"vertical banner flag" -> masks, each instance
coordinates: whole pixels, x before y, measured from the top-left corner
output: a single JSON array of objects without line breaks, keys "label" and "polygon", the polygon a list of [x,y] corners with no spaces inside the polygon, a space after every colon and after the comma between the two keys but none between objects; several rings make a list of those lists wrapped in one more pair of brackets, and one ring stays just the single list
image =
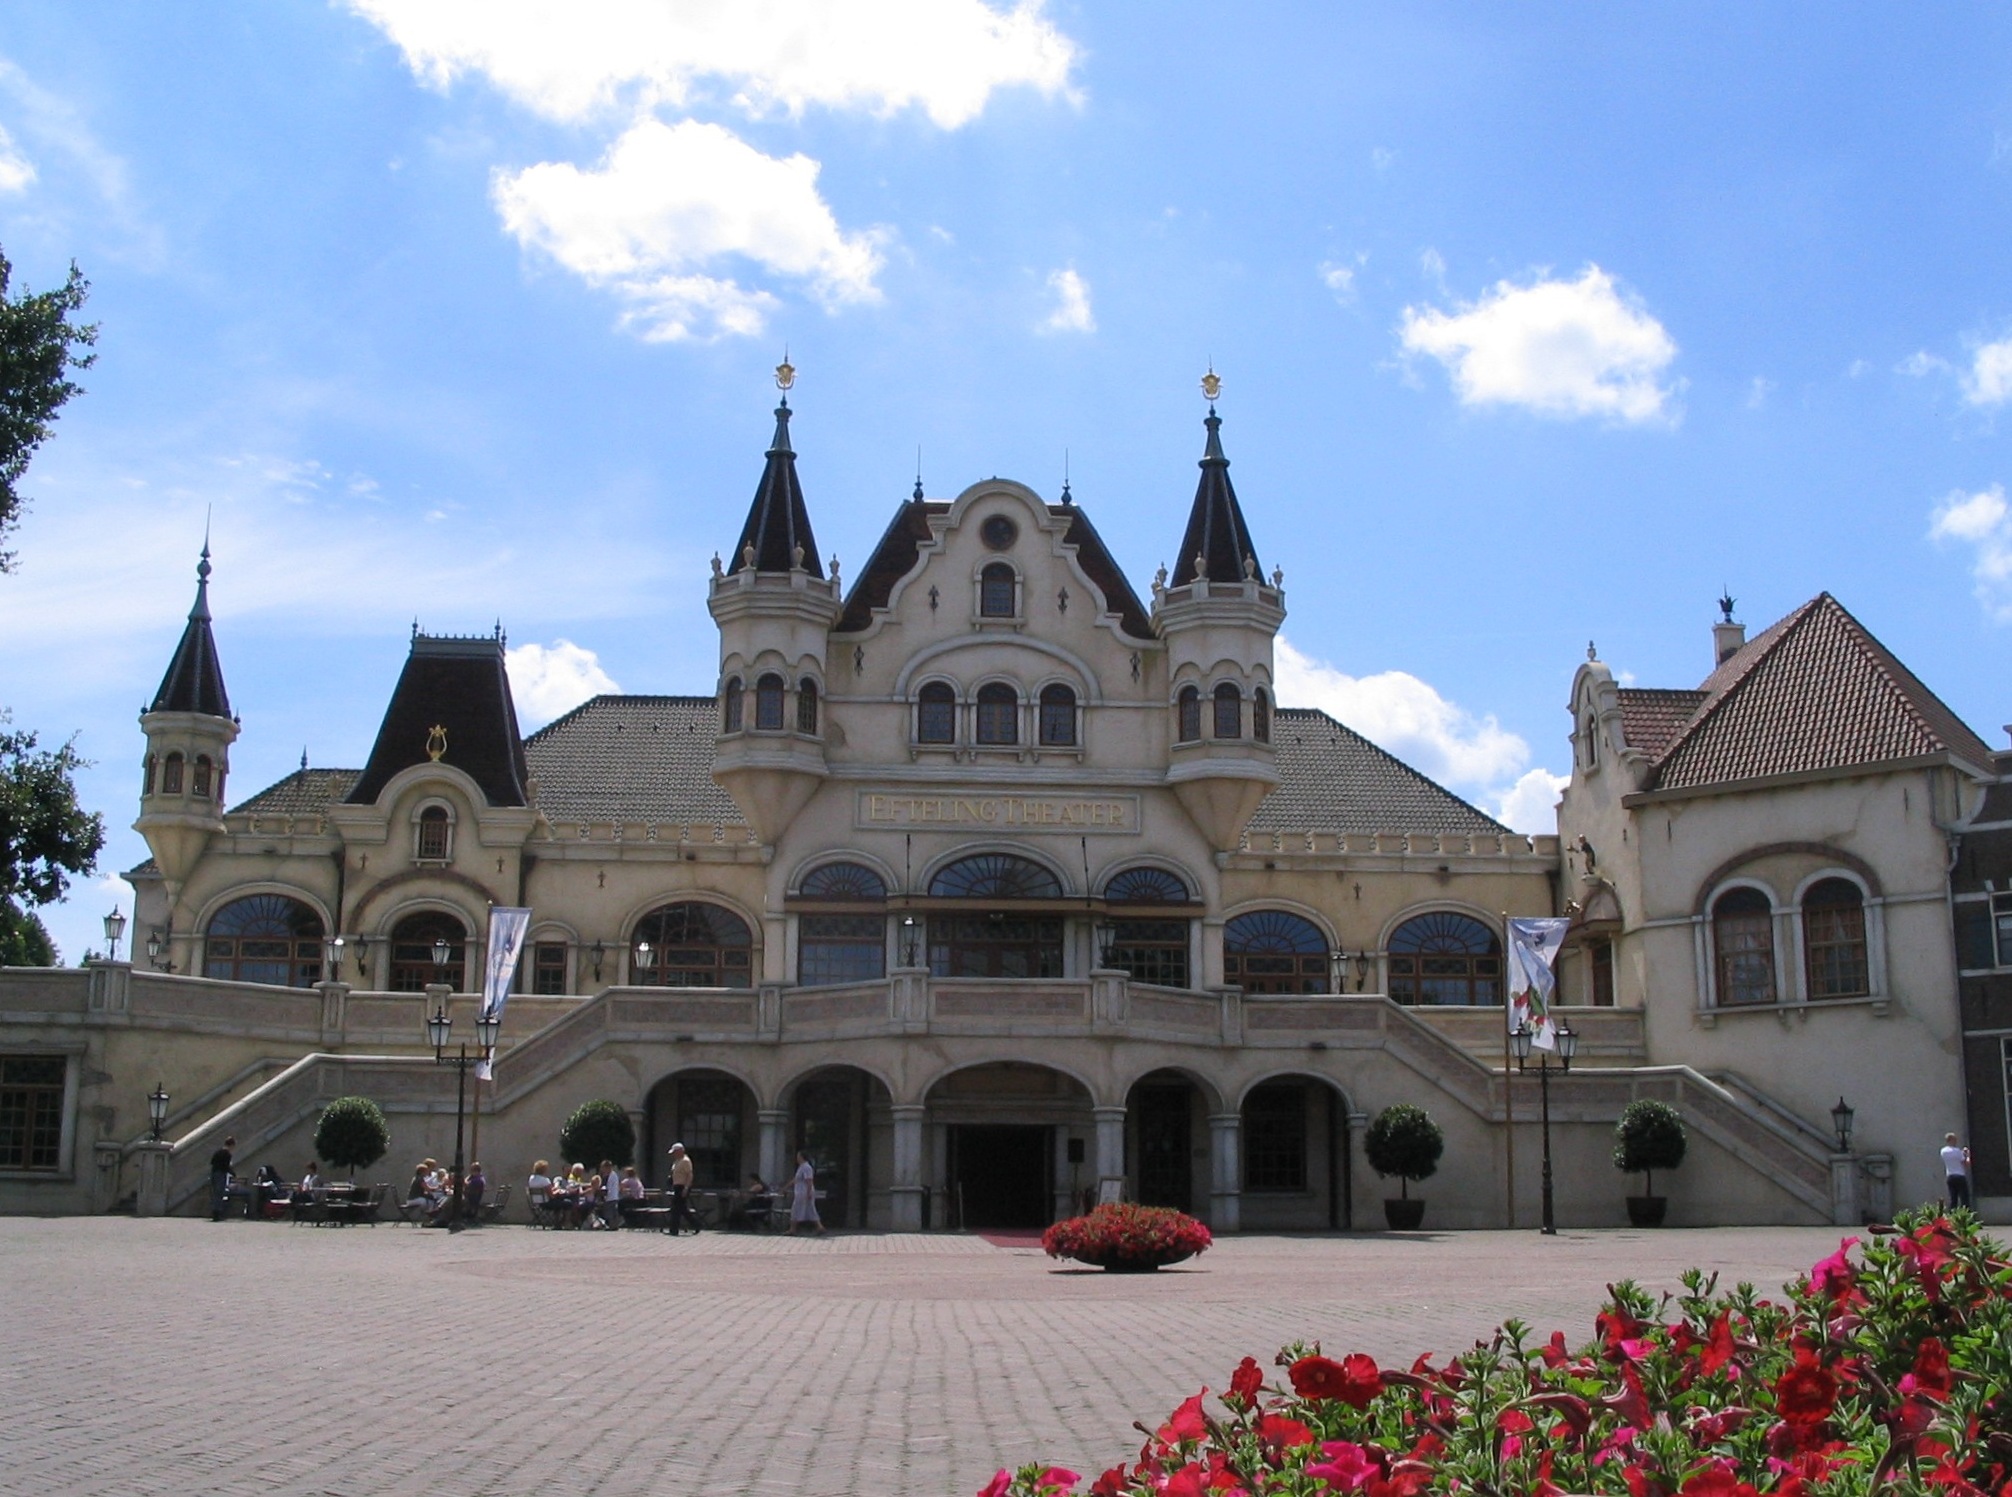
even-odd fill
[{"label": "vertical banner flag", "polygon": [[1556,989],[1554,965],[1570,923],[1566,918],[1513,918],[1508,920],[1510,979],[1510,999],[1506,1021],[1512,1033],[1519,1024],[1528,1024],[1534,1046],[1547,1050],[1556,1050],[1556,1028],[1551,1015],[1552,1000]]},{"label": "vertical banner flag", "polygon": [[[527,908],[491,907],[481,1016],[500,1020],[519,961],[532,912]],[[475,1071],[479,1080],[492,1080],[491,1061],[486,1055]]]}]

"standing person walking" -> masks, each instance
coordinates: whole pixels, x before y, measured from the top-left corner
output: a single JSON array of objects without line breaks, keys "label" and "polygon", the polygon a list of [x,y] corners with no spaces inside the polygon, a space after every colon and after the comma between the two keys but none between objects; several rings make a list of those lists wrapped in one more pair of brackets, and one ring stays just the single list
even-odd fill
[{"label": "standing person walking", "polygon": [[1960,1145],[1957,1133],[1946,1133],[1940,1156],[1944,1170],[1950,1208],[1959,1206],[1970,1207],[1972,1203],[1969,1176],[1971,1161],[1970,1149]]},{"label": "standing person walking", "polygon": [[792,1184],[791,1220],[790,1233],[795,1236],[800,1227],[807,1226],[816,1233],[822,1234],[824,1229],[816,1207],[815,1194],[815,1170],[807,1152],[800,1150],[796,1154],[797,1164]]},{"label": "standing person walking", "polygon": [[213,1153],[210,1163],[210,1203],[213,1223],[223,1221],[227,1202],[236,1140],[234,1136],[226,1136],[221,1146]]},{"label": "standing person walking", "polygon": [[688,1198],[694,1175],[694,1165],[683,1144],[675,1142],[670,1151],[670,1181],[672,1196],[671,1234],[675,1236],[681,1234],[688,1219],[695,1234],[700,1230],[700,1223],[688,1205]]}]

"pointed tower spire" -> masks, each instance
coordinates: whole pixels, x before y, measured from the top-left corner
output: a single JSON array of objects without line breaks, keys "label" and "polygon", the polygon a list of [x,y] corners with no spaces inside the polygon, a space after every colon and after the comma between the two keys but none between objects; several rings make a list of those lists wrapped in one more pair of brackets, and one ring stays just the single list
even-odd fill
[{"label": "pointed tower spire", "polygon": [[789,439],[787,392],[794,383],[795,371],[786,358],[776,371],[776,386],[785,393],[775,411],[777,423],[763,475],[727,572],[787,573],[801,569],[818,578],[825,576],[795,468],[795,455]]},{"label": "pointed tower spire", "polygon": [[212,570],[207,536],[197,569],[198,587],[183,635],[149,711],[195,712],[226,719],[232,716],[212,632],[207,587]]},{"label": "pointed tower spire", "polygon": [[1229,476],[1229,464],[1220,440],[1221,421],[1213,404],[1222,384],[1212,369],[1201,384],[1210,403],[1205,421],[1207,432],[1204,455],[1200,461],[1201,477],[1170,585],[1180,588],[1202,577],[1211,582],[1239,583],[1262,572]]}]

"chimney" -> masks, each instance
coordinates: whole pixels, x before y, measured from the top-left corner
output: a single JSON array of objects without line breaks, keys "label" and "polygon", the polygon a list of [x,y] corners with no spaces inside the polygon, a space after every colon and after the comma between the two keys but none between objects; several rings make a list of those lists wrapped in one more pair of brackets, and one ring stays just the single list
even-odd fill
[{"label": "chimney", "polygon": [[1718,601],[1723,616],[1713,626],[1715,667],[1723,664],[1747,643],[1744,625],[1733,620],[1735,600],[1728,591]]}]

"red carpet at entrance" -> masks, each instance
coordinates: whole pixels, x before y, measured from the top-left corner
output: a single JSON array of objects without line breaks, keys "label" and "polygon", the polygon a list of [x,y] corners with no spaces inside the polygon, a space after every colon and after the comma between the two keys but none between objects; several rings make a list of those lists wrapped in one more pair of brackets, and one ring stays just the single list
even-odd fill
[{"label": "red carpet at entrance", "polygon": [[1015,1248],[1040,1247],[1044,1228],[1003,1228],[979,1231],[975,1235],[992,1245],[1004,1248]]}]

